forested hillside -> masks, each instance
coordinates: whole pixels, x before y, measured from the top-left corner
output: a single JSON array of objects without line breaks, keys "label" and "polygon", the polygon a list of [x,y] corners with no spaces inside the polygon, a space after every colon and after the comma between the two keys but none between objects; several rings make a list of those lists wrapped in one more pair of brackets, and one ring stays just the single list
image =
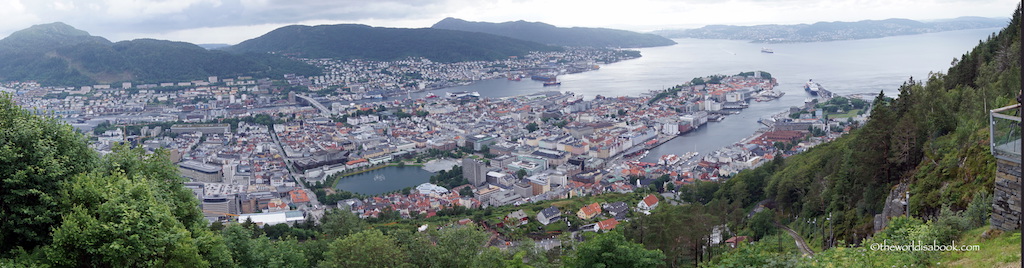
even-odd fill
[{"label": "forested hillside", "polygon": [[[891,241],[932,240],[949,241],[965,231],[987,224],[995,173],[995,159],[989,151],[988,110],[1014,104],[1020,88],[1018,31],[1021,16],[1015,15],[1009,26],[979,43],[974,49],[954,60],[946,74],[936,73],[923,80],[909,79],[900,87],[898,96],[879,95],[874,101],[869,122],[846,136],[786,159],[781,165],[771,164],[743,172],[722,184],[698,184],[684,189],[689,200],[710,203],[735,203],[748,208],[763,200],[775,219],[800,228],[804,236],[811,237],[818,248],[861,246],[887,238]],[[899,183],[909,185],[911,218],[899,218],[880,234],[874,234],[873,216],[882,212],[886,196]],[[751,259],[804,263],[797,258],[787,259],[789,255],[760,248],[742,251],[719,261],[718,265],[757,264]],[[880,258],[907,259],[890,262],[875,262],[881,265],[928,264],[936,255],[886,255],[875,252],[859,261]],[[854,252],[848,248],[826,251],[823,261],[840,261]]]},{"label": "forested hillside", "polygon": [[630,48],[639,47],[646,47],[667,46],[676,44],[675,42],[667,38],[653,34],[647,34],[615,29],[575,27],[569,28],[558,27],[540,22],[513,21],[500,23],[478,22],[472,22],[448,17],[434,24],[431,28],[485,33],[503,36],[545,44],[564,46],[596,47],[600,48],[611,47],[615,48],[624,47]]},{"label": "forested hillside", "polygon": [[421,57],[440,62],[452,62],[506,59],[510,56],[521,56],[533,51],[556,51],[560,48],[522,40],[489,34],[429,28],[414,29],[373,27],[365,25],[347,24],[310,26],[294,25],[282,27],[255,38],[222,50],[239,53],[249,52],[264,53],[271,52],[297,55],[308,58],[361,59],[385,61],[402,60],[411,57]]},{"label": "forested hillside", "polygon": [[145,82],[164,82],[187,81],[213,76],[260,75],[274,77],[279,77],[286,73],[296,73],[309,75],[318,74],[321,70],[307,64],[279,56],[262,53],[232,54],[221,51],[211,51],[190,43],[148,39],[140,39],[113,43],[104,38],[95,36],[62,23],[53,23],[34,26],[14,33],[0,41],[0,81],[36,81],[48,86],[76,86],[111,83],[120,81]]}]

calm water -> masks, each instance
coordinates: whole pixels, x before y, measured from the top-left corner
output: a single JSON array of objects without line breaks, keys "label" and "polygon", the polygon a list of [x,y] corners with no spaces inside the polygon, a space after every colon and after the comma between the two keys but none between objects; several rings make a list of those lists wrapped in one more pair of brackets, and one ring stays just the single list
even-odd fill
[{"label": "calm water", "polygon": [[[338,189],[361,194],[374,195],[399,190],[408,187],[414,187],[427,182],[433,173],[426,171],[419,167],[402,167],[392,166],[347,177],[341,178],[335,188]],[[374,180],[378,175],[382,176],[383,180]]]},{"label": "calm water", "polygon": [[[659,90],[689,81],[693,78],[716,74],[730,75],[748,71],[760,70],[770,72],[780,85],[775,88],[787,92],[785,96],[776,101],[751,103],[750,107],[717,123],[713,122],[700,129],[677,138],[651,151],[646,161],[651,161],[664,154],[681,154],[688,151],[707,153],[737,142],[753,133],[759,126],[756,122],[760,117],[780,112],[792,106],[801,105],[808,96],[801,87],[809,79],[813,79],[827,89],[841,95],[884,92],[889,96],[895,96],[899,86],[908,79],[925,80],[930,72],[945,72],[954,58],[958,58],[999,28],[992,28],[859,40],[828,42],[781,44],[757,44],[744,41],[722,40],[676,39],[679,44],[673,46],[641,49],[642,58],[604,65],[597,71],[558,76],[563,85],[556,88],[543,86],[538,81],[509,81],[502,79],[482,81],[471,85],[439,90],[434,93],[461,91],[477,91],[486,97],[500,97],[520,95],[546,90],[572,91],[589,99],[597,95],[612,96],[636,96],[651,90]],[[760,53],[762,46],[774,49],[774,54]]]}]

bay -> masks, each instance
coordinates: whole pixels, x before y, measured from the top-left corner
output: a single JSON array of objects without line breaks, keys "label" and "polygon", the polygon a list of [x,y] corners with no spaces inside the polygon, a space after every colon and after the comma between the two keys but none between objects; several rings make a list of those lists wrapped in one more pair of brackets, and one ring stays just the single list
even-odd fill
[{"label": "bay", "polygon": [[[802,88],[808,79],[813,79],[827,89],[839,95],[884,93],[888,96],[896,96],[900,85],[912,77],[917,81],[926,80],[931,72],[946,72],[955,57],[957,59],[1000,28],[989,28],[870,39],[825,42],[777,44],[760,44],[734,40],[674,39],[679,44],[671,46],[639,49],[643,57],[611,64],[602,65],[600,70],[559,76],[560,87],[543,87],[540,82],[527,80],[511,81],[500,79],[479,81],[471,85],[435,90],[434,94],[441,95],[445,92],[474,91],[491,98],[525,95],[547,90],[570,91],[590,99],[598,96],[637,96],[651,90],[660,90],[689,81],[693,78],[719,74],[729,75],[758,70],[770,72],[778,83],[776,89],[787,93],[781,99],[768,102],[754,102],[739,114],[728,116],[723,122],[713,122],[702,128],[679,137],[652,150],[644,161],[654,161],[663,154],[682,154],[691,150],[704,154],[735,143],[750,135],[759,128],[758,119],[801,104],[809,97]],[[761,53],[763,47],[771,48],[775,53]],[[412,97],[423,97],[424,92]]]}]

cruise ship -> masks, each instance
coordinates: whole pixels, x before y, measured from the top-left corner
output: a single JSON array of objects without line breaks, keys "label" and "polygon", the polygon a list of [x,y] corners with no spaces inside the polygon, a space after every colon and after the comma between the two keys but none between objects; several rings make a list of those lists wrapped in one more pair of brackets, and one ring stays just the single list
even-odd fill
[{"label": "cruise ship", "polygon": [[814,80],[812,79],[805,84],[805,91],[806,91],[812,95],[817,95],[820,87],[821,86],[817,83],[812,81]]}]

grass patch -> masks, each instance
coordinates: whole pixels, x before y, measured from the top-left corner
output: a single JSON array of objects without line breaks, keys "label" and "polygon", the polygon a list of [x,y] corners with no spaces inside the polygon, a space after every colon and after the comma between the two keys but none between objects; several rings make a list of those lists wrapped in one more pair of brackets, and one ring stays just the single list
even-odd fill
[{"label": "grass patch", "polygon": [[854,117],[858,115],[858,113],[862,111],[862,109],[856,109],[848,111],[845,113],[829,113],[828,116],[830,118],[849,118]]},{"label": "grass patch", "polygon": [[942,253],[940,260],[936,265],[940,267],[1009,267],[1021,263],[1021,232],[1004,233],[987,238],[983,238],[983,234],[989,230],[989,226],[979,228],[969,231],[963,234],[956,245],[980,245],[980,251],[948,252]]}]

